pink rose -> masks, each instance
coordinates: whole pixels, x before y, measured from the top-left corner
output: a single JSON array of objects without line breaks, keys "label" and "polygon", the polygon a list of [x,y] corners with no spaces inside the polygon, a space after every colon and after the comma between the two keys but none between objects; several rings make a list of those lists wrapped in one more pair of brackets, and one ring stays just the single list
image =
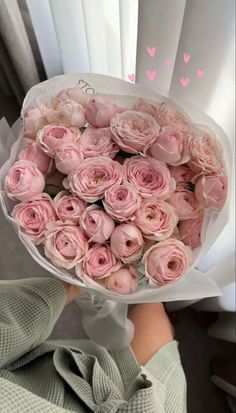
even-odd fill
[{"label": "pink rose", "polygon": [[49,124],[62,125],[66,127],[72,127],[79,128],[83,127],[86,121],[84,109],[82,105],[73,100],[62,100],[54,96],[51,101],[52,108],[47,109],[45,116]]},{"label": "pink rose", "polygon": [[98,128],[88,127],[82,134],[79,141],[80,147],[81,156],[84,158],[90,158],[98,156],[106,156],[113,159],[119,151],[119,148],[113,139],[110,128]]},{"label": "pink rose", "polygon": [[[105,244],[94,244],[92,248],[88,252],[84,260],[83,265],[83,273],[82,277],[90,283],[90,279],[101,279],[110,275],[114,271],[120,268],[121,264],[112,252],[109,246]],[[80,266],[77,266],[76,271],[78,276],[81,276],[80,270]]]},{"label": "pink rose", "polygon": [[114,254],[125,263],[133,262],[140,258],[143,248],[143,240],[142,235],[139,229],[135,225],[126,223],[116,226],[111,236],[110,243],[111,248]]},{"label": "pink rose", "polygon": [[18,156],[19,160],[26,160],[36,164],[39,170],[45,175],[52,173],[54,167],[53,160],[44,153],[40,148],[40,147],[36,141],[29,141],[26,146],[25,149],[21,150],[21,151]]},{"label": "pink rose", "polygon": [[205,208],[213,207],[218,209],[222,209],[225,203],[226,198],[227,194],[227,189],[228,185],[226,176],[209,175],[205,176],[203,174],[197,182],[195,186],[195,195],[198,202]]},{"label": "pink rose", "polygon": [[194,249],[201,245],[201,230],[203,222],[203,216],[199,216],[198,218],[191,220],[181,221],[179,224],[179,232],[181,241],[185,244]]},{"label": "pink rose", "polygon": [[87,97],[85,93],[79,86],[74,86],[76,87],[73,87],[61,90],[56,97],[63,101],[74,101],[83,106],[85,106],[86,103],[88,98]]},{"label": "pink rose", "polygon": [[197,129],[192,137],[189,142],[189,150],[191,159],[188,164],[191,169],[195,172],[211,173],[218,173],[223,171],[224,165],[222,155],[223,151],[221,146],[219,142],[212,136],[208,133],[202,130]]},{"label": "pink rose", "polygon": [[26,234],[32,241],[36,245],[40,244],[43,240],[46,227],[48,223],[57,220],[57,216],[54,209],[52,201],[48,194],[42,193],[43,194],[36,195],[31,198],[30,201],[21,202],[15,206],[12,212],[12,217],[18,221],[20,225],[20,229],[22,233]]},{"label": "pink rose", "polygon": [[70,189],[72,193],[78,196],[88,202],[94,202],[99,199],[103,198],[105,191],[112,185],[116,183],[120,183],[123,177],[122,166],[118,163],[106,157],[99,157],[86,159],[82,161],[79,167],[68,176],[68,184]]},{"label": "pink rose", "polygon": [[55,153],[59,146],[66,143],[76,143],[80,135],[80,131],[62,126],[47,125],[37,133],[37,140],[43,152],[45,152],[48,156],[53,157],[55,156]]},{"label": "pink rose", "polygon": [[129,267],[124,267],[117,270],[105,279],[106,288],[110,290],[119,294],[130,294],[136,291],[138,284],[138,274],[136,268],[132,265],[127,266]]},{"label": "pink rose", "polygon": [[135,212],[139,207],[141,202],[141,198],[138,194],[136,190],[128,183],[124,183],[122,184],[116,184],[107,189],[105,193],[104,198],[103,204],[106,211],[112,218],[116,220],[121,221],[133,220],[135,216]]},{"label": "pink rose", "polygon": [[193,260],[192,256],[192,252],[190,248],[186,246],[182,242],[175,239],[170,238],[160,242],[151,247],[144,255],[142,261],[145,266],[145,273],[147,277],[151,280],[151,284],[154,285],[156,284],[161,286],[167,284],[172,283],[180,279],[190,266]]},{"label": "pink rose", "polygon": [[187,189],[183,186],[178,186],[176,190],[170,197],[169,201],[171,204],[176,210],[176,212],[179,218],[179,220],[184,220],[196,218],[199,216],[200,208],[199,204],[195,197],[194,193]]},{"label": "pink rose", "polygon": [[172,164],[179,164],[187,162],[190,158],[187,153],[186,146],[183,141],[182,135],[178,128],[171,126],[167,126],[162,128],[161,132],[158,136],[155,141],[150,148],[150,155],[156,159],[165,163]]},{"label": "pink rose", "polygon": [[81,199],[70,194],[66,191],[60,191],[56,196],[53,201],[54,203],[54,207],[58,216],[60,220],[65,222],[66,221],[71,222],[75,224],[79,224],[81,216],[86,207],[86,203]]},{"label": "pink rose", "polygon": [[141,98],[137,100],[133,106],[132,110],[147,113],[153,117],[156,121],[156,115],[158,108],[159,104],[158,103],[155,105],[152,103],[144,99]]},{"label": "pink rose", "polygon": [[81,158],[80,154],[79,147],[76,143],[66,143],[61,145],[56,149],[55,156],[55,160],[56,168],[62,173],[67,175],[68,174],[77,168],[81,162]]},{"label": "pink rose", "polygon": [[167,199],[170,195],[175,189],[175,182],[173,178],[171,178],[168,168],[165,164],[150,157],[144,156],[135,156],[125,160],[124,165],[124,176],[125,180],[129,182],[140,194],[144,198],[156,197],[159,199]]},{"label": "pink rose", "polygon": [[178,217],[176,213],[174,208],[168,203],[164,201],[155,199],[144,199],[139,208],[136,212],[136,217],[134,221],[135,225],[140,229],[145,237],[149,239],[154,240],[160,241],[165,239],[171,236],[178,222]]},{"label": "pink rose", "polygon": [[115,226],[113,219],[109,217],[109,215],[104,212],[102,208],[97,205],[89,205],[84,211],[81,217],[80,224],[81,228],[84,230],[88,237],[90,242],[94,242],[103,243],[110,238]]},{"label": "pink rose", "polygon": [[44,248],[45,254],[52,262],[55,265],[62,268],[70,269],[83,260],[87,252],[88,248],[88,243],[85,235],[79,227],[66,222],[56,221],[56,222],[48,224],[46,233],[45,234],[45,241]]},{"label": "pink rose", "polygon": [[179,130],[182,134],[184,140],[186,144],[191,136],[192,136],[193,126],[192,122],[191,121],[186,114],[184,114],[178,110],[173,106],[169,106],[169,105],[163,102],[162,104],[158,105],[156,115],[156,120],[158,124],[162,127],[169,126],[173,126],[179,129]]},{"label": "pink rose", "polygon": [[125,112],[116,114],[111,120],[110,126],[113,138],[120,148],[124,151],[129,153],[136,154],[142,151],[146,151],[154,142],[159,134],[160,128],[156,122],[149,114],[130,110]]},{"label": "pink rose", "polygon": [[55,170],[55,172],[46,178],[45,187],[45,192],[46,192],[52,196],[53,196],[57,195],[60,191],[64,190],[63,181],[65,177],[64,176],[64,175],[57,170]]},{"label": "pink rose", "polygon": [[35,139],[37,134],[38,130],[42,128],[48,123],[45,116],[45,106],[41,105],[28,110],[24,117],[23,124],[23,135],[28,138]]},{"label": "pink rose", "polygon": [[176,183],[177,184],[191,182],[195,175],[195,173],[186,165],[179,165],[177,166],[169,166],[169,170],[172,177],[175,179]]},{"label": "pink rose", "polygon": [[8,197],[14,200],[26,201],[35,195],[42,193],[45,185],[45,181],[43,175],[35,164],[31,162],[22,160],[15,163],[9,170],[4,183],[4,189]]},{"label": "pink rose", "polygon": [[86,119],[90,125],[100,128],[110,126],[110,121],[113,116],[118,112],[125,110],[121,108],[120,108],[113,102],[107,99],[100,97],[92,97],[89,101],[86,107],[86,111],[85,113]]}]

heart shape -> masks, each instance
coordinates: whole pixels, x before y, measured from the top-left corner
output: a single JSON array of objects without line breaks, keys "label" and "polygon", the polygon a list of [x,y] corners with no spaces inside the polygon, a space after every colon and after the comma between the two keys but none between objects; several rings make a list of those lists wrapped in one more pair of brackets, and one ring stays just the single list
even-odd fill
[{"label": "heart shape", "polygon": [[128,74],[128,78],[130,81],[131,82],[135,82],[135,75],[133,72],[132,74]]},{"label": "heart shape", "polygon": [[147,76],[150,81],[153,81],[155,78],[157,74],[157,70],[152,70],[154,71],[147,70],[146,73]]},{"label": "heart shape", "polygon": [[184,77],[180,78],[180,81],[183,87],[187,87],[189,83],[189,78],[182,78]]},{"label": "heart shape", "polygon": [[203,77],[205,73],[204,70],[200,69],[197,69],[197,70],[196,74],[198,78],[199,78]]},{"label": "heart shape", "polygon": [[150,56],[153,57],[155,56],[156,51],[156,47],[147,47],[147,51]]},{"label": "heart shape", "polygon": [[171,62],[171,60],[170,59],[166,59],[165,61],[165,65],[168,66],[170,66]]},{"label": "heart shape", "polygon": [[185,63],[188,63],[190,59],[190,54],[184,53],[183,55],[183,59]]}]

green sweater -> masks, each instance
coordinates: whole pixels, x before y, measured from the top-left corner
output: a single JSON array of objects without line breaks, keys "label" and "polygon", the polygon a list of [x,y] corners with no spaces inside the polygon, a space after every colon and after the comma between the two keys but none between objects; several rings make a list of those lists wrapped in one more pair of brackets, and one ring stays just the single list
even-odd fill
[{"label": "green sweater", "polygon": [[108,351],[88,340],[76,340],[69,342],[46,341],[63,309],[66,299],[65,289],[59,280],[51,278],[35,278],[16,281],[0,281],[0,413],[43,413],[84,412],[111,413],[117,412],[148,413],[186,413],[186,388],[185,377],[182,369],[176,341],[170,343],[157,352],[145,366],[140,367],[137,363],[130,347],[114,352]]}]

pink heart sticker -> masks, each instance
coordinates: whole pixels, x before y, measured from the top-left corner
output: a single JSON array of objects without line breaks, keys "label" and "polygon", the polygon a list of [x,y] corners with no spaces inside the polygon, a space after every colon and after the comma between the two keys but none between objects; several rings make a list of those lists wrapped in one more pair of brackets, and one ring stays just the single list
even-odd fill
[{"label": "pink heart sticker", "polygon": [[165,65],[168,66],[170,66],[171,62],[171,60],[170,59],[166,59],[165,61]]},{"label": "pink heart sticker", "polygon": [[183,87],[187,87],[189,83],[189,78],[182,78],[184,77],[180,78],[180,81]]},{"label": "pink heart sticker", "polygon": [[183,55],[183,59],[185,63],[188,63],[190,59],[190,54],[184,53]]},{"label": "pink heart sticker", "polygon": [[204,70],[200,69],[197,69],[196,74],[198,78],[199,78],[203,77],[205,73]]},{"label": "pink heart sticker", "polygon": [[153,57],[155,56],[156,51],[156,47],[147,47],[147,51],[150,56]]},{"label": "pink heart sticker", "polygon": [[131,82],[135,82],[135,75],[133,72],[132,74],[128,74],[128,78],[130,81]]},{"label": "pink heart sticker", "polygon": [[146,73],[147,76],[150,81],[153,81],[155,78],[157,74],[157,70],[152,70],[154,71],[147,70]]}]

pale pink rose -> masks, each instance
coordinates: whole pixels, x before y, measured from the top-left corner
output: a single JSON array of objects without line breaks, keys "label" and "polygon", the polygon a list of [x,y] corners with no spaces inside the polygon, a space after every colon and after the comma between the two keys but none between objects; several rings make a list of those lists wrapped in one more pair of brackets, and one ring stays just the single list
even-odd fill
[{"label": "pale pink rose", "polygon": [[68,174],[74,170],[80,165],[81,161],[81,157],[79,148],[78,144],[74,143],[64,143],[66,144],[58,145],[60,146],[56,149],[55,156],[55,160],[56,168],[62,173],[67,175]]},{"label": "pale pink rose", "polygon": [[142,261],[145,266],[145,272],[146,276],[150,279],[152,285],[156,284],[161,286],[163,285],[172,283],[180,279],[188,269],[192,263],[193,259],[191,249],[182,242],[172,238],[160,242],[151,247],[144,255]]},{"label": "pale pink rose", "polygon": [[12,212],[12,217],[18,221],[20,225],[21,232],[27,235],[31,239],[34,244],[38,245],[43,241],[46,228],[48,223],[57,220],[57,216],[53,206],[53,202],[47,193],[43,193],[38,195],[33,196],[29,201],[25,201],[20,203],[15,206]]},{"label": "pale pink rose", "polygon": [[169,200],[168,200],[175,209],[177,214],[179,218],[179,220],[184,220],[196,218],[199,216],[200,208],[199,204],[193,192],[187,189],[183,186],[178,186],[175,192],[170,196]]},{"label": "pale pink rose", "polygon": [[152,145],[149,150],[151,156],[158,160],[168,164],[175,165],[187,162],[190,158],[187,152],[186,146],[183,140],[182,134],[179,129],[173,126],[167,126],[163,127],[155,142]]},{"label": "pale pink rose", "polygon": [[154,142],[159,134],[160,128],[156,122],[149,114],[136,111],[128,110],[121,113],[116,114],[111,120],[110,126],[113,138],[120,148],[124,151],[129,153],[136,154],[142,151],[146,151]]},{"label": "pale pink rose", "polygon": [[105,156],[113,159],[119,151],[119,148],[113,139],[110,128],[98,128],[88,127],[82,134],[79,141],[81,157],[86,158],[90,158],[98,156]]},{"label": "pale pink rose", "polygon": [[62,100],[54,96],[51,101],[51,108],[48,109],[45,114],[48,123],[68,127],[82,128],[86,122],[85,115],[85,111],[82,105],[73,100]]},{"label": "pale pink rose", "polygon": [[39,170],[45,175],[51,174],[53,172],[54,166],[53,160],[44,153],[37,142],[32,140],[28,142],[27,142],[26,146],[19,154],[18,159],[21,160],[26,160],[36,164]]},{"label": "pale pink rose", "polygon": [[201,230],[203,222],[203,215],[198,218],[191,220],[181,221],[179,224],[179,232],[181,241],[185,244],[194,249],[200,246],[201,244]]},{"label": "pale pink rose", "polygon": [[23,135],[28,138],[35,139],[37,134],[38,130],[42,128],[48,123],[45,116],[45,112],[46,108],[42,105],[40,105],[28,110],[26,114],[24,115],[23,124]]},{"label": "pale pink rose", "polygon": [[119,269],[106,278],[105,281],[106,288],[110,290],[119,294],[125,294],[123,295],[134,293],[136,290],[138,286],[138,274],[136,268],[132,265],[127,266],[129,267],[124,267]]},{"label": "pale pink rose", "polygon": [[125,263],[133,262],[140,258],[143,248],[143,244],[144,244],[141,232],[135,225],[126,223],[116,226],[111,236],[110,243],[111,248],[114,254]]},{"label": "pale pink rose", "polygon": [[[113,253],[108,245],[104,244],[94,244],[92,248],[90,248],[83,262],[83,278],[89,282],[90,282],[89,278],[97,280],[102,278],[107,277],[114,271],[120,268],[121,264],[117,259]],[[77,274],[80,275],[79,271],[79,267],[77,267]]]},{"label": "pale pink rose", "polygon": [[88,202],[95,202],[99,199],[103,198],[105,191],[112,185],[116,183],[120,183],[123,177],[122,166],[118,163],[106,157],[99,156],[101,157],[89,158],[82,161],[79,167],[68,176],[68,185],[72,193],[83,199]]},{"label": "pale pink rose", "polygon": [[132,108],[132,110],[134,110],[147,113],[153,117],[156,121],[156,115],[158,108],[159,104],[157,102],[154,106],[153,102],[150,102],[144,99],[140,98],[135,103]]},{"label": "pale pink rose", "polygon": [[92,97],[89,101],[86,107],[85,115],[87,120],[89,124],[95,127],[101,128],[110,126],[110,121],[113,116],[118,112],[125,110],[121,108],[120,108],[113,102],[107,99],[100,97]]},{"label": "pale pink rose", "polygon": [[4,189],[8,197],[14,200],[27,201],[35,195],[42,193],[45,185],[45,181],[43,175],[38,168],[34,163],[27,161],[23,160],[15,163],[9,170],[4,182]]},{"label": "pale pink rose", "polygon": [[124,179],[130,183],[140,194],[144,198],[156,197],[163,200],[167,199],[170,195],[175,189],[175,182],[173,178],[171,178],[170,173],[168,168],[165,164],[150,157],[146,156],[134,156],[125,160],[123,168],[124,172]]},{"label": "pale pink rose", "polygon": [[176,166],[169,166],[169,170],[171,175],[175,180],[177,185],[181,183],[184,183],[191,182],[195,175],[195,173],[186,165],[180,165]]},{"label": "pale pink rose", "polygon": [[211,175],[204,176],[204,174],[197,182],[195,186],[195,194],[196,198],[201,205],[205,208],[213,207],[218,209],[222,209],[225,203],[226,198],[227,194],[227,190],[228,186],[227,177],[223,176]]},{"label": "pale pink rose", "polygon": [[54,203],[54,207],[58,216],[60,220],[65,222],[66,221],[71,222],[75,224],[79,224],[81,216],[86,207],[86,203],[81,199],[70,194],[66,191],[60,191],[56,196],[53,201]]},{"label": "pale pink rose", "polygon": [[94,242],[103,243],[109,239],[114,229],[115,225],[113,219],[106,213],[104,211],[100,206],[96,205],[90,205],[84,210],[80,220],[80,225],[88,237],[90,242]]},{"label": "pale pink rose", "polygon": [[173,126],[179,129],[179,130],[182,134],[184,140],[187,145],[189,138],[191,138],[193,131],[193,125],[191,119],[185,114],[181,112],[173,106],[171,106],[163,102],[162,104],[158,105],[156,115],[156,120],[158,124],[162,127],[169,126]]},{"label": "pale pink rose", "polygon": [[46,192],[52,196],[53,196],[57,195],[60,191],[64,190],[63,181],[65,177],[64,175],[57,170],[55,168],[55,172],[47,177],[46,179],[45,186],[45,191],[43,192]]},{"label": "pale pink rose", "polygon": [[81,229],[77,226],[67,222],[57,221],[56,222],[47,224],[47,230],[45,233],[45,240],[44,247],[45,255],[51,260],[53,264],[61,268],[71,269],[77,264],[83,260],[88,250],[88,244],[87,239],[85,235]]},{"label": "pale pink rose", "polygon": [[60,145],[67,143],[76,143],[80,135],[80,131],[76,129],[64,127],[64,126],[47,125],[37,133],[37,141],[40,146],[41,150],[51,157],[54,157],[56,151]]},{"label": "pale pink rose", "polygon": [[61,100],[66,101],[70,101],[70,100],[74,101],[83,106],[85,106],[87,102],[88,99],[84,91],[78,86],[75,86],[73,87],[61,90],[58,94],[57,97],[58,98]]},{"label": "pale pink rose", "polygon": [[223,171],[224,165],[222,156],[223,152],[222,148],[220,144],[216,139],[208,133],[203,130],[196,129],[194,134],[189,142],[189,151],[191,160],[188,163],[189,167],[195,172],[208,174],[211,173],[219,173]]},{"label": "pale pink rose", "polygon": [[116,184],[112,186],[105,192],[103,204],[106,211],[112,218],[121,222],[129,220],[133,220],[135,216],[135,212],[139,207],[141,202],[141,198],[138,194],[136,190],[131,185],[127,183],[121,184]]},{"label": "pale pink rose", "polygon": [[145,238],[160,241],[170,237],[172,234],[178,222],[178,217],[175,211],[175,208],[167,202],[153,198],[143,200],[139,208],[136,212],[134,223],[142,232]]}]

